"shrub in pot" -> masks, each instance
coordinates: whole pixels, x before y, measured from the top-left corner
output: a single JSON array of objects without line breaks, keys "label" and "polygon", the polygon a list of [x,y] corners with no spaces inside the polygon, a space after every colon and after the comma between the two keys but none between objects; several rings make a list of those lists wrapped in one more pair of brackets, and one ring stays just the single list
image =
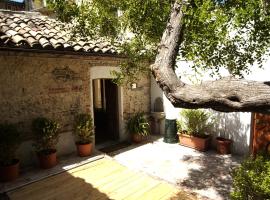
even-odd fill
[{"label": "shrub in pot", "polygon": [[181,145],[193,148],[201,151],[205,151],[209,148],[210,142],[210,133],[213,126],[213,118],[212,118],[210,113],[202,110],[188,109],[183,109],[180,113],[181,119],[177,121],[178,133],[179,137],[179,141]]},{"label": "shrub in pot", "polygon": [[34,119],[32,123],[32,127],[34,134],[34,138],[35,142],[33,146],[36,148],[36,151],[39,159],[40,167],[45,169],[54,167],[57,163],[56,150],[56,145],[58,141],[59,135],[58,128],[59,130],[59,124],[56,122],[52,120],[43,117],[39,117],[39,118]]},{"label": "shrub in pot", "polygon": [[240,166],[233,170],[232,174],[233,182],[233,190],[231,194],[231,200],[265,200],[270,199],[270,155],[256,155],[256,158],[251,157],[245,160]]},{"label": "shrub in pot", "polygon": [[74,132],[74,133],[76,137],[76,143],[78,155],[82,157],[91,155],[93,147],[92,143],[93,139],[94,133],[93,119],[92,119],[91,115],[87,114],[80,114],[75,117]]},{"label": "shrub in pot", "polygon": [[146,118],[144,114],[145,113],[139,112],[137,113],[135,113],[135,115],[129,118],[127,122],[126,128],[128,132],[129,133],[131,134],[133,142],[138,143],[143,141],[145,137],[149,135],[150,131],[150,126],[147,119]]},{"label": "shrub in pot", "polygon": [[0,124],[0,180],[3,181],[10,181],[14,180],[18,177],[19,173],[19,160],[17,159],[16,158],[15,154],[21,142],[21,135],[14,124]]}]

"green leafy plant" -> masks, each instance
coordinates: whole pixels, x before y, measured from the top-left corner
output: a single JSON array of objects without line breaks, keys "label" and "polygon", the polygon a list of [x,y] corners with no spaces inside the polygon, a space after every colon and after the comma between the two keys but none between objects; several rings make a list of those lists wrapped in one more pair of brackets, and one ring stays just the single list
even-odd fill
[{"label": "green leafy plant", "polygon": [[137,113],[133,116],[128,119],[126,127],[127,131],[131,134],[138,134],[144,136],[145,136],[149,135],[150,131],[150,126],[147,120],[144,115],[145,114],[140,112],[138,113]]},{"label": "green leafy plant", "polygon": [[0,165],[5,166],[7,166],[13,164],[15,157],[16,150],[18,149],[19,145],[21,142],[21,135],[17,128],[14,124],[0,124]]},{"label": "green leafy plant", "polygon": [[202,110],[196,110],[192,109],[188,110],[189,109],[183,109],[180,113],[181,119],[177,121],[177,125],[178,131],[179,133],[183,133],[199,137],[207,137],[210,133],[213,126],[213,119],[209,113]]},{"label": "green leafy plant", "polygon": [[59,136],[59,131],[58,133],[59,127],[60,127],[58,123],[54,121],[43,117],[39,117],[39,118],[34,119],[32,123],[32,129],[35,135],[34,134],[34,139],[35,141],[34,146],[36,149],[38,153],[50,154],[53,151],[55,151]]},{"label": "green leafy plant", "polygon": [[78,141],[76,141],[80,144],[84,144],[91,143],[93,139],[94,133],[93,119],[92,119],[91,115],[87,114],[80,114],[75,117],[74,134],[78,137]]},{"label": "green leafy plant", "polygon": [[[233,75],[242,76],[250,71],[256,62],[261,67],[265,56],[268,55],[270,33],[267,27],[270,25],[270,4],[268,0],[239,0],[235,1],[221,0],[191,0],[187,3],[183,3],[182,10],[184,14],[181,21],[182,25],[181,33],[181,39],[177,59],[193,61],[193,70],[199,69],[210,70],[214,74],[219,74],[220,70],[225,66]],[[176,0],[161,1],[153,0],[142,1],[134,0],[103,0],[81,1],[81,3],[76,5],[73,1],[53,0],[49,0],[49,5],[55,12],[59,19],[66,22],[69,21],[75,24],[73,30],[80,35],[98,38],[103,36],[111,39],[122,38],[125,33],[132,33],[134,37],[141,40],[144,45],[136,44],[139,50],[132,53],[136,58],[140,52],[145,51],[155,53],[169,17],[171,6]],[[122,64],[122,76],[118,77],[120,80],[129,75],[135,78],[138,71],[133,68],[142,68],[133,62]],[[121,10],[121,15],[117,15],[117,10]],[[132,70],[126,70],[125,66]],[[131,46],[135,45],[131,41]],[[130,54],[129,58],[133,58]],[[145,65],[146,68],[150,67]]]},{"label": "green leafy plant", "polygon": [[232,174],[233,178],[233,191],[231,194],[231,199],[236,200],[265,200],[270,199],[270,157],[265,155],[258,155],[255,159],[251,157],[245,160],[239,167],[234,170]]}]

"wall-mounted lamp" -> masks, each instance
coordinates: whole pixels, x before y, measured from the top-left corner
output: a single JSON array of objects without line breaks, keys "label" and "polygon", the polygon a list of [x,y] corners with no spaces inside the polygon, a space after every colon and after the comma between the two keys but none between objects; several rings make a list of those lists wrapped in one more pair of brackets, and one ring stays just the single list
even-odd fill
[{"label": "wall-mounted lamp", "polygon": [[131,83],[131,89],[136,89],[137,87],[137,83]]}]

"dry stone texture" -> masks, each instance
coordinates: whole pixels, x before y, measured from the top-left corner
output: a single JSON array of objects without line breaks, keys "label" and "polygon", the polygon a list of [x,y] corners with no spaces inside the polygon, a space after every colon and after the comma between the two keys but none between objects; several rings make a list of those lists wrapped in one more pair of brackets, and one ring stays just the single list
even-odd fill
[{"label": "dry stone texture", "polygon": [[[31,139],[31,123],[34,118],[43,116],[57,120],[61,125],[61,132],[67,132],[72,130],[73,119],[76,113],[83,112],[91,113],[92,105],[91,106],[90,69],[93,66],[118,66],[120,59],[109,57],[77,56],[58,55],[48,54],[4,51],[0,55],[0,106],[0,122],[6,122],[18,123],[25,134],[25,139]],[[137,83],[137,89],[132,90],[127,87],[123,87],[123,118],[126,119],[132,113],[139,111],[150,112],[150,78],[145,77]]]}]

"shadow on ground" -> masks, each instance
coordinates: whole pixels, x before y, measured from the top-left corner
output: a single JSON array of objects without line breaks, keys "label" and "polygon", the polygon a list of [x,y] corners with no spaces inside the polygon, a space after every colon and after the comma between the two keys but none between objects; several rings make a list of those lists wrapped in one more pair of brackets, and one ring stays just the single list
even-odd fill
[{"label": "shadow on ground", "polygon": [[130,141],[126,142],[122,142],[127,145],[122,147],[124,148],[121,148],[121,147],[121,143],[119,146],[120,148],[119,148],[116,150],[112,148],[111,150],[109,146],[108,148],[109,149],[106,153],[107,147],[105,151],[102,151],[102,149],[99,150],[101,151],[108,154],[110,156],[115,156],[119,154],[121,154],[128,151],[135,149],[147,144],[156,142],[157,141],[164,137],[162,136],[149,136],[151,137],[147,137],[143,142],[139,143],[133,143]]},{"label": "shadow on ground", "polygon": [[[110,198],[106,194],[101,192],[97,189],[93,187],[93,185],[87,182],[81,178],[72,176],[69,172],[64,172],[27,185],[17,189],[7,192],[6,195],[2,194],[4,198],[12,200],[28,199],[35,200],[52,199],[56,200],[73,199],[90,199],[94,197],[102,200],[106,200]],[[1,195],[0,198],[2,200]]]},{"label": "shadow on ground", "polygon": [[208,152],[210,153],[205,153],[198,156],[184,156],[183,161],[199,165],[198,169],[192,168],[189,170],[188,177],[182,181],[177,183],[178,185],[194,190],[203,190],[211,188],[217,192],[223,199],[228,199],[230,193],[232,181],[231,175],[230,175],[233,168],[238,166],[239,162],[238,162],[232,158],[225,156],[218,155],[212,152]]}]

